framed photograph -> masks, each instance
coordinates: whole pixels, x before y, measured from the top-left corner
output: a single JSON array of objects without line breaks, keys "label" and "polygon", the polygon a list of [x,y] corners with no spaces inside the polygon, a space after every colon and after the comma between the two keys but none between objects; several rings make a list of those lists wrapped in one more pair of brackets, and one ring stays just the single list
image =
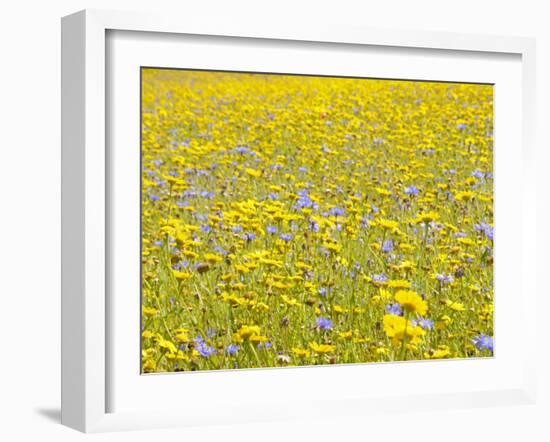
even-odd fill
[{"label": "framed photograph", "polygon": [[522,38],[364,29],[334,26],[292,28],[255,23],[214,23],[206,19],[183,24],[177,18],[94,10],[76,13],[62,20],[62,423],[85,432],[346,415],[365,415],[371,412],[531,403],[535,397],[534,322],[529,312],[537,297],[534,282],[535,206],[532,155],[534,147],[534,40]]}]

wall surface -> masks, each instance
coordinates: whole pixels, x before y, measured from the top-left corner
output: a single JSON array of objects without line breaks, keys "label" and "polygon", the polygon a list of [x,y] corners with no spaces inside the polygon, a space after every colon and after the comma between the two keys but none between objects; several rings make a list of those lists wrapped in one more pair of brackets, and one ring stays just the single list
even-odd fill
[{"label": "wall surface", "polygon": [[[361,0],[317,1],[279,0],[274,2],[205,0],[201,2],[158,0],[154,2],[139,0],[57,0],[51,1],[22,0],[4,3],[0,17],[1,51],[4,61],[0,73],[0,148],[2,152],[0,176],[1,207],[0,300],[0,327],[2,339],[0,350],[0,439],[7,441],[32,440],[81,441],[87,437],[59,425],[60,385],[60,17],[84,8],[169,11],[181,15],[182,21],[192,21],[194,15],[214,14],[230,20],[233,14],[253,20],[268,17],[275,22],[288,20],[345,23],[383,28],[397,28],[530,36],[537,37],[538,67],[538,159],[539,200],[538,265],[541,285],[548,259],[543,253],[549,244],[547,199],[549,184],[546,121],[550,121],[548,83],[544,80],[550,78],[550,31],[545,2],[526,0],[516,2],[465,0],[459,2],[390,0],[382,1]],[[548,378],[541,376],[539,402],[534,406],[496,408],[381,415],[355,419],[267,424],[95,435],[94,441],[149,441],[162,438],[177,440],[275,441],[284,440],[447,440],[550,440],[550,433],[546,421],[550,415],[550,391]],[[548,354],[549,328],[539,326],[540,345],[539,372],[550,372],[550,362]],[[550,302],[545,297],[533,309],[533,316],[538,315],[540,324],[544,325]]]}]

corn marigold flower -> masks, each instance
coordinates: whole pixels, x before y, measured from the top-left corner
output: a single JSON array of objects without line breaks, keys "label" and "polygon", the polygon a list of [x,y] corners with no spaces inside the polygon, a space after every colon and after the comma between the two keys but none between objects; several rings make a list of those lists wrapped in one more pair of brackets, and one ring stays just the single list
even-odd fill
[{"label": "corn marigold flower", "polygon": [[420,315],[425,315],[428,307],[426,301],[424,301],[420,295],[413,291],[399,290],[395,296],[396,301],[400,304],[404,311],[411,313],[416,313]]},{"label": "corn marigold flower", "polygon": [[292,349],[292,353],[301,358],[305,358],[309,357],[310,353],[308,350],[298,347],[293,347]]},{"label": "corn marigold flower", "polygon": [[415,345],[421,342],[425,332],[421,327],[413,326],[412,322],[400,316],[392,315],[384,315],[383,320],[384,330],[387,336],[391,339],[393,344],[396,345],[401,344],[404,339],[409,344]]},{"label": "corn marigold flower", "polygon": [[325,354],[334,352],[336,350],[336,346],[331,344],[318,344],[318,343],[314,341],[309,343],[309,346],[315,353],[320,354]]}]

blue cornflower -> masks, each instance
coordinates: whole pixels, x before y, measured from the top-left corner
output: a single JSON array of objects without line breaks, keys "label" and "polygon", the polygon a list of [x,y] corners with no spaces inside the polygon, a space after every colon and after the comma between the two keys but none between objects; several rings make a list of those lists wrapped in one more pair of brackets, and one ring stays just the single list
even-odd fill
[{"label": "blue cornflower", "polygon": [[216,351],[214,347],[208,345],[204,342],[203,342],[196,344],[195,348],[199,353],[203,357],[207,358],[211,356],[216,353]]},{"label": "blue cornflower", "polygon": [[278,229],[276,226],[267,226],[266,229],[267,233],[272,234],[273,234],[277,233]]},{"label": "blue cornflower", "polygon": [[382,245],[381,250],[382,252],[387,253],[391,252],[393,249],[393,241],[391,240],[385,240]]},{"label": "blue cornflower", "polygon": [[298,209],[305,208],[315,208],[317,205],[310,198],[307,192],[307,190],[302,190],[298,192],[298,196],[300,197],[296,202],[294,206],[294,208]]},{"label": "blue cornflower", "polygon": [[320,227],[319,225],[316,221],[310,220],[309,225],[309,229],[314,232],[319,232]]},{"label": "blue cornflower", "polygon": [[494,348],[494,344],[493,337],[483,334],[482,334],[475,336],[472,340],[472,342],[477,349],[481,350],[485,349],[491,351],[489,352],[493,352]]},{"label": "blue cornflower", "polygon": [[345,212],[346,211],[342,208],[338,207],[332,207],[329,211],[332,216],[344,216]]},{"label": "blue cornflower", "polygon": [[405,189],[405,194],[410,195],[418,195],[420,191],[416,186],[412,185]]},{"label": "blue cornflower", "polygon": [[238,233],[242,232],[242,227],[239,225],[237,225],[233,227],[232,230],[233,233]]},{"label": "blue cornflower", "polygon": [[229,254],[229,252],[221,247],[222,246],[216,246],[212,249],[216,252],[224,256]]},{"label": "blue cornflower", "polygon": [[279,199],[279,195],[276,193],[270,193],[269,195],[268,193],[268,198],[272,200],[277,200]]},{"label": "blue cornflower", "polygon": [[253,151],[244,146],[237,146],[234,150],[235,153],[243,154],[247,154],[252,156],[256,155],[256,152]]},{"label": "blue cornflower", "polygon": [[383,273],[381,274],[376,274],[372,275],[372,278],[374,282],[383,283],[388,281],[388,277],[384,274]]},{"label": "blue cornflower", "polygon": [[149,195],[150,200],[155,201],[159,201],[160,199],[160,197],[156,195],[150,194],[152,195]]},{"label": "blue cornflower", "polygon": [[412,321],[413,326],[421,325],[420,326],[421,328],[425,330],[429,330],[434,328],[434,321],[430,319],[428,319],[420,318],[420,319]]},{"label": "blue cornflower", "polygon": [[195,190],[191,189],[187,189],[181,193],[183,198],[191,197],[195,197],[197,194],[197,192]]},{"label": "blue cornflower", "polygon": [[230,344],[230,345],[226,347],[226,352],[229,356],[233,356],[236,354],[240,347],[238,345],[234,344]]},{"label": "blue cornflower", "polygon": [[215,193],[211,191],[203,191],[199,193],[200,197],[205,198],[211,199],[212,198],[215,196]]},{"label": "blue cornflower", "polygon": [[286,242],[288,242],[292,240],[293,239],[293,235],[291,234],[281,234],[280,237],[280,239]]},{"label": "blue cornflower", "polygon": [[203,232],[208,233],[212,230],[211,226],[206,224],[202,224],[200,227],[200,230]]},{"label": "blue cornflower", "polygon": [[205,341],[203,337],[201,336],[203,335],[198,335],[198,336],[194,338],[194,342],[197,344],[201,344],[205,343]]},{"label": "blue cornflower", "polygon": [[401,304],[396,303],[394,304],[387,304],[386,306],[386,310],[389,314],[399,316],[403,315],[402,314],[402,309],[400,305]]},{"label": "blue cornflower", "polygon": [[261,348],[268,349],[272,347],[272,343],[270,342],[260,342],[257,346],[258,349],[263,349]]},{"label": "blue cornflower", "polygon": [[332,330],[332,326],[333,324],[332,320],[329,319],[324,317],[318,317],[316,320],[317,327],[322,330]]},{"label": "blue cornflower", "polygon": [[251,241],[255,239],[256,238],[256,234],[252,233],[246,233],[242,236],[243,238],[244,239],[248,241]]},{"label": "blue cornflower", "polygon": [[476,170],[472,172],[472,176],[476,178],[481,179],[485,177],[485,173],[482,172],[478,170]]},{"label": "blue cornflower", "polygon": [[468,126],[464,123],[460,123],[456,125],[457,129],[461,130],[465,130],[467,127]]},{"label": "blue cornflower", "polygon": [[493,240],[494,234],[494,228],[490,225],[484,222],[481,223],[473,225],[475,229],[484,233],[488,239]]},{"label": "blue cornflower", "polygon": [[321,296],[325,297],[327,294],[327,288],[323,287],[319,289],[318,292]]},{"label": "blue cornflower", "polygon": [[437,280],[444,283],[451,283],[455,280],[454,279],[451,274],[437,274],[436,277]]},{"label": "blue cornflower", "polygon": [[305,167],[300,167],[298,170],[303,173],[307,172],[308,169]]}]

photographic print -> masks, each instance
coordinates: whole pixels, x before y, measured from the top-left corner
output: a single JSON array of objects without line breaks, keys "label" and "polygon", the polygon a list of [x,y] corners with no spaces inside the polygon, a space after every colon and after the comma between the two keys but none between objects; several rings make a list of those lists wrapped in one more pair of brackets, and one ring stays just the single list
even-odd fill
[{"label": "photographic print", "polygon": [[424,360],[493,356],[493,85],[479,84],[151,68],[141,68],[141,372],[147,373]]}]

